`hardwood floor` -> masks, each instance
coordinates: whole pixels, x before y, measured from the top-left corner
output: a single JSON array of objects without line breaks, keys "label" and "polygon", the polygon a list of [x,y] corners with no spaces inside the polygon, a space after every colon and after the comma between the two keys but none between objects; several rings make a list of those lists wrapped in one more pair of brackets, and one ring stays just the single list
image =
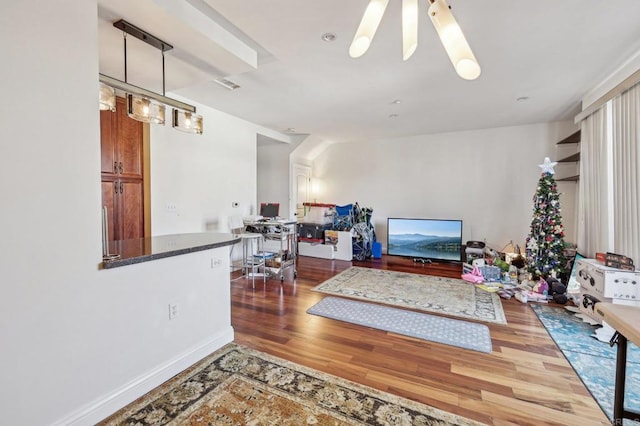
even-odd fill
[{"label": "hardwood floor", "polygon": [[409,260],[384,256],[381,260],[358,262],[333,261],[306,257],[299,257],[296,280],[291,270],[286,271],[284,284],[276,279],[267,280],[266,286],[258,279],[254,291],[250,281],[241,276],[232,281],[232,322],[237,343],[322,371],[482,422],[495,425],[584,425],[611,424],[546,331],[530,307],[515,300],[502,300],[508,326],[489,324],[494,352],[487,354],[420,340],[307,314],[306,310],[323,298],[322,294],[310,291],[311,288],[352,265],[453,277],[460,277],[459,266],[443,265],[415,265]]}]

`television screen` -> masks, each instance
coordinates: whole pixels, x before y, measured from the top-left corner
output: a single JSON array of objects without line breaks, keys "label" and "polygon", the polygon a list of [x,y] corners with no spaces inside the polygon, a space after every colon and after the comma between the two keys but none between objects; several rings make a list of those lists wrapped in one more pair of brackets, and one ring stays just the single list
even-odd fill
[{"label": "television screen", "polygon": [[575,293],[580,291],[580,284],[577,280],[577,267],[578,269],[577,261],[585,257],[579,253],[576,253],[573,263],[570,275],[568,279],[567,286],[567,291]]},{"label": "television screen", "polygon": [[388,218],[387,235],[387,254],[392,255],[443,261],[461,261],[462,233],[462,220],[421,219],[399,218]]},{"label": "television screen", "polygon": [[268,218],[274,218],[279,216],[279,203],[261,203],[260,210],[260,216]]}]

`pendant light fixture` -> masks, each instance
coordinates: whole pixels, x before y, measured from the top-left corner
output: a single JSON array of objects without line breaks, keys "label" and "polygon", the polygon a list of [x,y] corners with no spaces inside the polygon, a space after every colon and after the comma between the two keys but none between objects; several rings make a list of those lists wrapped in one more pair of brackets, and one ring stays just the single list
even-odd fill
[{"label": "pendant light fixture", "polygon": [[115,90],[111,87],[101,82],[100,81],[99,98],[99,109],[102,110],[114,112],[116,111],[116,99]]},{"label": "pendant light fixture", "polygon": [[127,102],[127,115],[132,118],[138,121],[163,125],[165,124],[165,106],[162,104],[146,97],[128,93],[126,96]]},{"label": "pendant light fixture", "polygon": [[[430,4],[428,11],[429,15],[439,37],[458,75],[464,79],[473,80],[479,77],[481,71],[480,67],[448,5],[447,0],[428,0]],[[355,58],[362,56],[369,47],[386,9],[389,0],[370,0],[349,50],[350,57]],[[418,0],[402,0],[402,27],[403,49],[403,60],[409,59],[416,50],[418,42]]]},{"label": "pendant light fixture", "polygon": [[[124,49],[124,82],[101,73],[99,77],[102,86],[108,87],[112,90],[117,89],[126,92],[126,106],[128,116],[136,120],[144,122],[165,125],[165,111],[167,105],[173,107],[172,127],[189,133],[202,134],[203,122],[202,116],[196,114],[196,107],[191,105],[165,96],[165,71],[164,52],[174,47],[141,29],[123,20],[119,20],[112,25],[123,31]],[[162,95],[128,83],[127,76],[127,35],[131,35],[160,50],[162,57]],[[102,108],[102,92],[101,88],[101,110]],[[114,111],[115,109],[115,91],[114,93]]]},{"label": "pendant light fixture", "polygon": [[202,134],[203,130],[203,121],[202,116],[185,111],[181,111],[177,109],[173,109],[173,113],[172,126],[176,129],[185,132],[189,133]]}]

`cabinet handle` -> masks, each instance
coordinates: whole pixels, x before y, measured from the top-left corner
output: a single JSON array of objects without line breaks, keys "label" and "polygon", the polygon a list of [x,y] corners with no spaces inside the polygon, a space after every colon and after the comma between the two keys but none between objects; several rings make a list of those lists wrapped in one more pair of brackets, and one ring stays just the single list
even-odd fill
[{"label": "cabinet handle", "polygon": [[113,168],[113,173],[116,174],[118,173],[118,163],[114,161]]},{"label": "cabinet handle", "polygon": [[121,162],[119,162],[119,173],[122,174],[123,172],[123,163]]},{"label": "cabinet handle", "polygon": [[118,182],[116,182],[118,181],[114,182],[114,186],[115,194],[118,194]]},{"label": "cabinet handle", "polygon": [[121,181],[120,183],[120,194],[124,193],[123,192],[123,185]]}]

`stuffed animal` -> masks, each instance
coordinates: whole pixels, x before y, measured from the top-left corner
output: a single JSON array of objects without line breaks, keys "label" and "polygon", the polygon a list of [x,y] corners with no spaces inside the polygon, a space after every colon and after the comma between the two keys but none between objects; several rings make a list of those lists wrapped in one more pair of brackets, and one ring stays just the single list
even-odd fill
[{"label": "stuffed animal", "polygon": [[568,288],[557,279],[550,276],[547,280],[549,285],[549,294],[552,295],[554,302],[563,305],[567,303],[568,299],[566,293]]}]

